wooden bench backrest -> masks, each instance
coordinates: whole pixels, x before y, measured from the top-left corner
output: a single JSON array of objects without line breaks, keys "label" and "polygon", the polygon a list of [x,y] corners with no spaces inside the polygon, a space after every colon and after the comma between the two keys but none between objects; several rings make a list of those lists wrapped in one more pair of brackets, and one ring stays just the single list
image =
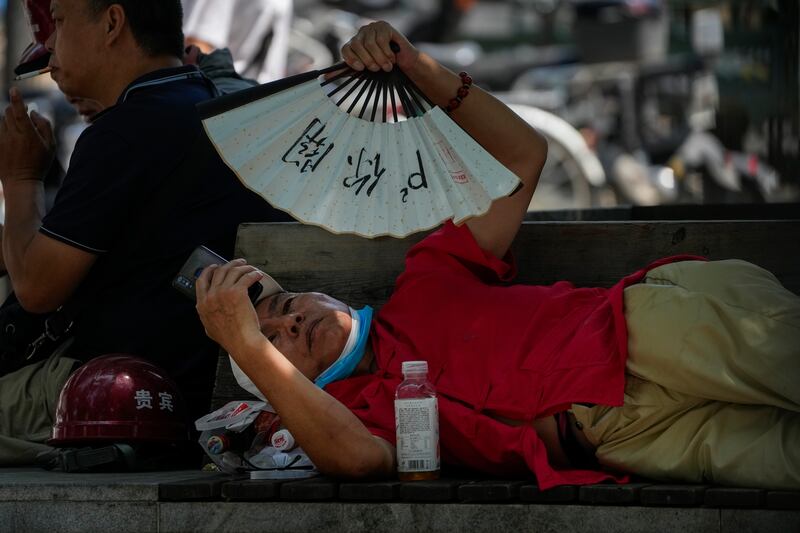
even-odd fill
[{"label": "wooden bench backrest", "polygon": [[[527,222],[523,224],[513,246],[519,269],[518,283],[547,285],[562,280],[568,280],[579,286],[610,286],[626,275],[661,257],[680,254],[702,255],[714,260],[736,258],[753,262],[773,272],[788,289],[800,294],[800,220],[777,221],[751,220],[744,221],[576,222]],[[235,254],[273,276],[285,289],[296,292],[317,291],[326,293],[356,307],[366,304],[378,307],[390,297],[396,278],[402,270],[407,249],[425,237],[424,232],[401,240],[386,238],[369,240],[348,235],[334,235],[320,228],[292,223],[262,223],[240,225]],[[234,382],[226,357],[221,356],[212,406],[216,407],[228,401],[248,397]]]}]

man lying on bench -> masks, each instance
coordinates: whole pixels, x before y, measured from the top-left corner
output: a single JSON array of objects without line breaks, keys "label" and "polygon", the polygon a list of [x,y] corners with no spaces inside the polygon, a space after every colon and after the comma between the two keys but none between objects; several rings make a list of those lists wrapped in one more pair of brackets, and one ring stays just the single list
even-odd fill
[{"label": "man lying on bench", "polygon": [[[277,411],[285,425],[322,473],[351,478],[394,476],[396,464],[393,399],[403,361],[426,359],[438,396],[442,461],[498,475],[534,474],[542,490],[560,484],[588,484],[611,478],[625,480],[607,470],[639,474],[651,478],[777,488],[800,489],[800,297],[783,288],[771,273],[741,260],[710,262],[685,256],[663,259],[623,279],[612,288],[576,288],[564,281],[551,286],[508,285],[516,270],[508,251],[522,221],[547,155],[543,138],[502,104],[476,87],[450,116],[509,169],[517,173],[524,186],[512,196],[494,202],[489,212],[458,227],[449,222],[408,251],[406,266],[388,303],[372,319],[369,310],[356,311],[323,293],[288,293],[242,260],[208,268],[197,281],[198,311],[209,336],[225,348]],[[405,38],[384,22],[365,26],[341,51],[352,68],[388,69],[395,63],[436,103],[445,107],[461,83],[458,77],[412,47]],[[261,279],[269,296],[252,307],[246,289]],[[391,40],[401,47],[395,55],[388,46]]]}]

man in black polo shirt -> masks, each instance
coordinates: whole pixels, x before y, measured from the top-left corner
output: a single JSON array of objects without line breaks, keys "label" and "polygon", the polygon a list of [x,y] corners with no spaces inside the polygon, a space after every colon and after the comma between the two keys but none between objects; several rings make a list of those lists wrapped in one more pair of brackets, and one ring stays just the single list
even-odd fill
[{"label": "man in black polo shirt", "polygon": [[[202,243],[223,255],[232,255],[236,230],[240,222],[287,219],[241,185],[208,144],[194,105],[213,96],[213,86],[192,66],[182,66],[183,42],[180,0],[52,0],[51,9],[57,29],[46,43],[51,52],[52,76],[64,93],[96,100],[106,108],[78,140],[65,180],[51,211],[44,216],[41,180],[52,161],[53,141],[49,123],[36,113],[27,114],[18,91],[12,90],[11,103],[0,126],[0,174],[6,197],[6,221],[3,233],[3,258],[18,300],[28,312],[45,313],[77,301],[79,307],[70,356],[80,361],[105,353],[124,352],[143,356],[163,367],[178,382],[194,415],[207,409],[215,366],[216,347],[205,336],[192,303],[170,287],[172,278],[195,247]],[[26,444],[48,438],[57,391],[75,364],[70,358],[51,359],[0,378],[0,465],[26,463],[43,448]],[[47,392],[31,399],[25,391],[45,387]],[[23,424],[14,412],[27,413]]]}]

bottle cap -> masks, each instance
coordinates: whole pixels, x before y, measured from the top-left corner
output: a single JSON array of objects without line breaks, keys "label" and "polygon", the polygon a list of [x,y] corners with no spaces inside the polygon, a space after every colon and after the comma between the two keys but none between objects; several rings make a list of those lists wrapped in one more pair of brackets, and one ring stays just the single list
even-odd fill
[{"label": "bottle cap", "polygon": [[280,451],[286,451],[294,448],[295,442],[294,438],[289,431],[285,429],[281,429],[273,434],[271,438],[271,443],[273,447]]},{"label": "bottle cap", "polygon": [[411,374],[427,374],[428,370],[428,365],[427,361],[406,361],[402,363],[402,372],[404,375]]},{"label": "bottle cap", "polygon": [[230,446],[229,441],[226,436],[222,435],[212,435],[207,442],[207,449],[209,453],[214,455],[218,455],[228,450]]}]

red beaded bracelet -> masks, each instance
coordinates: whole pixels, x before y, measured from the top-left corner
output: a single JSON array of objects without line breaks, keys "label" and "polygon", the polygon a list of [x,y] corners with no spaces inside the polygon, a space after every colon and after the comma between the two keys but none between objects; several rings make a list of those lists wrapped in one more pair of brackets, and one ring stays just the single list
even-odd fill
[{"label": "red beaded bracelet", "polygon": [[458,89],[456,97],[450,100],[448,104],[445,108],[445,112],[449,113],[458,108],[463,100],[468,96],[473,80],[465,71],[458,73],[462,83],[462,86]]}]

